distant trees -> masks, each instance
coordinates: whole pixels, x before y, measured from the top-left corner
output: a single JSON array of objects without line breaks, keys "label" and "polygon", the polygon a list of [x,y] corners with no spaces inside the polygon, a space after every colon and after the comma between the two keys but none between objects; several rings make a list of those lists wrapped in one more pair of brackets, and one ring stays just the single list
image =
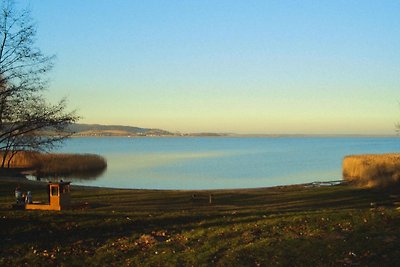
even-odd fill
[{"label": "distant trees", "polygon": [[66,112],[66,103],[64,99],[55,105],[48,103],[42,93],[47,84],[46,73],[53,68],[54,56],[45,56],[35,45],[36,28],[27,10],[17,11],[12,1],[6,0],[1,0],[0,15],[0,148],[3,154],[1,167],[5,167],[6,159],[10,160],[20,150],[39,150],[43,151],[51,149],[59,142],[69,136],[65,132],[67,126],[78,119],[74,112]]}]

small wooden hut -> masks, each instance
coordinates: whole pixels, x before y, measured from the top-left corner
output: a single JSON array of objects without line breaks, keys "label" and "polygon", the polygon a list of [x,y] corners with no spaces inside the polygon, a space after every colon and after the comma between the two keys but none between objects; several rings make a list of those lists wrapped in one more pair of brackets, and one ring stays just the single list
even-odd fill
[{"label": "small wooden hut", "polygon": [[58,182],[56,183],[49,183],[47,188],[49,197],[49,203],[29,203],[25,204],[25,210],[62,210],[68,208],[70,204],[70,182]]}]

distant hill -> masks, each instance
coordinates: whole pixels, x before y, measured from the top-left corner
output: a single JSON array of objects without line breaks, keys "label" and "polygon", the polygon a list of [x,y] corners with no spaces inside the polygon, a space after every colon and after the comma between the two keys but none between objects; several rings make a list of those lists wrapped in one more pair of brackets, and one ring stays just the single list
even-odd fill
[{"label": "distant hill", "polygon": [[176,134],[163,130],[159,129],[143,128],[130,126],[112,125],[87,124],[86,124],[71,124],[68,130],[74,133],[73,136],[172,136]]}]

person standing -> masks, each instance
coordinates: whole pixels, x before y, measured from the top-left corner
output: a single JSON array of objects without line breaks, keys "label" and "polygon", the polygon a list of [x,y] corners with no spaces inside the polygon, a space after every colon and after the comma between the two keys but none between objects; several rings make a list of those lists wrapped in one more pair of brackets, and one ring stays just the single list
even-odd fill
[{"label": "person standing", "polygon": [[28,204],[32,204],[32,196],[31,191],[28,191],[25,199],[25,203]]},{"label": "person standing", "polygon": [[19,185],[18,185],[15,190],[16,205],[17,203],[18,205],[23,203],[22,196],[22,192]]}]

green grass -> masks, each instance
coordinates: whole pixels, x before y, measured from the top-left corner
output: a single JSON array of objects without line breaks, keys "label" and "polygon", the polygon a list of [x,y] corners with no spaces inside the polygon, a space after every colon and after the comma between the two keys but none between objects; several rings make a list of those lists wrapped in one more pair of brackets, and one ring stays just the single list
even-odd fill
[{"label": "green grass", "polygon": [[[392,266],[398,265],[400,253],[400,212],[397,208],[400,198],[400,190],[387,191],[359,189],[347,185],[313,188],[298,186],[254,189],[206,191],[123,190],[80,187],[73,187],[72,196],[75,209],[62,212],[10,210],[13,200],[13,192],[17,182],[0,180],[0,266],[16,266],[20,265],[39,266],[51,265],[68,266],[238,266]],[[30,182],[20,184],[23,190],[31,190],[35,199],[43,199],[47,197],[42,184]],[[208,194],[213,193],[213,204],[208,203]]]}]

